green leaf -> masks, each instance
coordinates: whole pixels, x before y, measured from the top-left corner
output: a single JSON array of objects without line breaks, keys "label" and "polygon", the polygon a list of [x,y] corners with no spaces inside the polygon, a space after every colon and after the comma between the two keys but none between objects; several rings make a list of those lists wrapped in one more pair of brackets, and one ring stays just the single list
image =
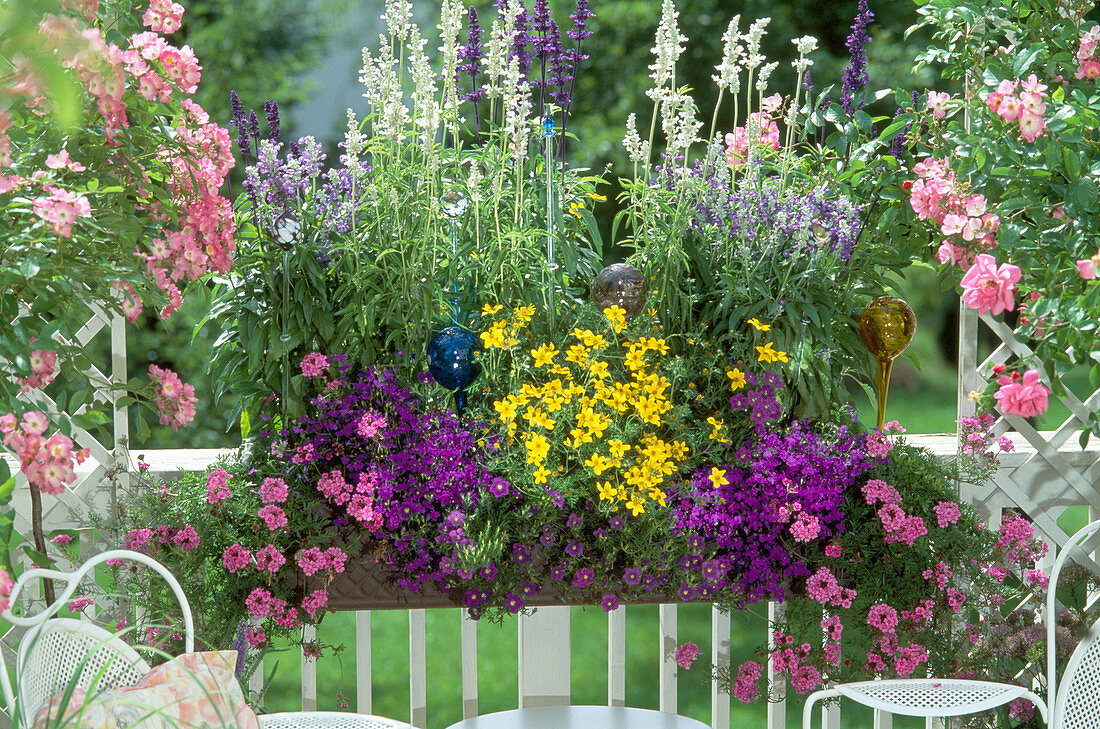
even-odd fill
[{"label": "green leaf", "polygon": [[[16,478],[10,475],[0,483],[0,505],[7,504],[10,500],[15,488]],[[3,462],[3,468],[7,471],[7,465]]]},{"label": "green leaf", "polygon": [[1086,448],[1089,441],[1091,435],[1091,431],[1086,429],[1082,431],[1079,437],[1079,443],[1082,450]]},{"label": "green leaf", "polygon": [[79,427],[88,430],[100,425],[110,422],[110,418],[105,414],[99,411],[91,410],[72,416],[72,422]]},{"label": "green leaf", "polygon": [[35,566],[46,569],[52,569],[55,563],[52,558],[33,549],[28,546],[24,546],[23,551]]},{"label": "green leaf", "polygon": [[26,279],[30,279],[37,275],[41,268],[38,262],[32,258],[24,258],[18,263],[16,270]]},{"label": "green leaf", "polygon": [[242,410],[240,418],[240,429],[242,438],[247,438],[250,432],[250,419],[247,410]]}]

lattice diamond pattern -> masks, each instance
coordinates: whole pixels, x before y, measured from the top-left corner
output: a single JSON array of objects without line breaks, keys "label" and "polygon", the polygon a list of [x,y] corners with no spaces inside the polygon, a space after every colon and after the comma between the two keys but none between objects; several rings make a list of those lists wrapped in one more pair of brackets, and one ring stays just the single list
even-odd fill
[{"label": "lattice diamond pattern", "polygon": [[1052,729],[1095,729],[1100,726],[1100,642],[1098,634],[1099,626],[1094,626],[1072,655],[1064,674],[1060,680],[1058,701],[1060,708],[1055,718]]},{"label": "lattice diamond pattern", "polygon": [[[89,318],[71,340],[58,339],[62,343],[86,346],[97,337],[110,337],[111,364],[110,375],[93,365],[80,373],[96,388],[93,399],[106,406],[113,415],[112,432],[113,442],[101,443],[88,431],[74,426],[72,435],[77,447],[87,447],[92,458],[77,470],[77,480],[59,496],[43,495],[43,526],[46,531],[68,527],[83,521],[82,515],[90,510],[101,511],[110,505],[110,498],[99,485],[124,451],[122,444],[128,438],[127,409],[114,406],[118,395],[110,389],[110,384],[126,382],[126,350],[125,319],[89,302]],[[31,532],[29,491],[24,475],[17,473],[17,485],[12,501],[15,513],[15,530],[27,537]],[[56,402],[42,390],[34,389],[21,396],[28,404],[50,415],[56,415],[59,410]],[[18,463],[8,459],[14,473],[18,471]],[[83,406],[72,415],[84,412],[88,406]]]},{"label": "lattice diamond pattern", "polygon": [[[1054,431],[1038,431],[1022,417],[1001,414],[991,431],[996,437],[1014,431],[1030,445],[1026,452],[1002,457],[1002,467],[995,475],[991,486],[962,488],[960,496],[984,512],[991,525],[998,525],[1002,511],[1007,508],[1019,508],[1033,521],[1045,540],[1052,545],[1064,545],[1068,537],[1057,523],[1058,517],[1070,506],[1087,505],[1097,514],[1100,510],[1100,445],[1094,441],[1082,452],[1077,443],[1077,436],[1092,412],[1100,410],[1100,390],[1083,400],[1069,390],[1061,400],[1071,415]],[[1034,362],[1032,350],[1016,336],[1016,332],[1002,321],[987,314],[980,316],[962,306],[960,339],[959,414],[972,414],[972,406],[967,407],[966,393],[994,379],[991,367],[1017,357],[1032,362],[1046,385],[1050,384],[1041,366]],[[999,344],[983,362],[977,363],[978,321],[996,336]]]}]

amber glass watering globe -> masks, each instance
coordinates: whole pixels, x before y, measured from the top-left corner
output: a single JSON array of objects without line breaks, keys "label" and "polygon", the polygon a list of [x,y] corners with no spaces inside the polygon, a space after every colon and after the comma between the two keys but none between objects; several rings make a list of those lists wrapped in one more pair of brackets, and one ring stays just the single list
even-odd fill
[{"label": "amber glass watering globe", "polygon": [[893,360],[904,351],[912,341],[916,330],[916,320],[913,310],[903,299],[890,296],[881,296],[869,303],[862,312],[859,322],[859,330],[861,338],[878,363],[877,380],[877,427],[881,429],[884,424],[887,395]]}]

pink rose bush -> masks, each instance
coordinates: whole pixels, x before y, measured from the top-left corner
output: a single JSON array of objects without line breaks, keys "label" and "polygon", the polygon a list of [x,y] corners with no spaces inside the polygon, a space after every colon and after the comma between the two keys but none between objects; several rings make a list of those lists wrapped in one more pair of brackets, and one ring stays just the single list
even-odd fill
[{"label": "pink rose bush", "polygon": [[960,284],[963,289],[962,300],[969,306],[982,314],[989,313],[995,315],[1015,309],[1014,296],[1016,289],[1015,284],[1020,280],[1021,272],[1019,267],[1006,263],[998,265],[993,256],[986,254],[979,254],[973,264],[964,276]]},{"label": "pink rose bush", "polygon": [[994,395],[999,408],[1003,413],[1025,418],[1038,416],[1047,410],[1050,391],[1039,381],[1039,373],[1033,369],[1029,369],[1022,376],[1017,372],[1001,375],[998,379],[998,388]]},{"label": "pink rose bush", "polygon": [[928,220],[936,226],[938,234],[944,236],[936,253],[936,260],[942,264],[955,264],[965,268],[973,262],[975,255],[996,246],[995,236],[1000,226],[999,216],[988,211],[986,198],[980,193],[966,194],[948,165],[948,159],[925,158],[915,164],[913,169],[918,179],[905,182],[910,195],[910,205],[920,220]]}]

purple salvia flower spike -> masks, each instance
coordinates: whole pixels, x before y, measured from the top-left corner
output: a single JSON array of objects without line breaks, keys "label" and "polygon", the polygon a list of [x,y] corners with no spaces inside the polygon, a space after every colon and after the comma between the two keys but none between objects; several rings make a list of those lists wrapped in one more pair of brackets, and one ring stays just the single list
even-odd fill
[{"label": "purple salvia flower spike", "polygon": [[273,141],[278,141],[281,135],[278,103],[272,100],[265,100],[264,104],[264,108],[269,130],[269,138]]},{"label": "purple salvia flower spike", "polygon": [[874,14],[868,8],[867,0],[859,0],[858,12],[851,28],[851,32],[846,41],[846,45],[850,53],[850,63],[844,70],[840,102],[848,115],[852,115],[858,107],[854,106],[854,96],[867,86],[870,80],[867,71],[866,48],[870,39],[867,29],[874,19]]}]

